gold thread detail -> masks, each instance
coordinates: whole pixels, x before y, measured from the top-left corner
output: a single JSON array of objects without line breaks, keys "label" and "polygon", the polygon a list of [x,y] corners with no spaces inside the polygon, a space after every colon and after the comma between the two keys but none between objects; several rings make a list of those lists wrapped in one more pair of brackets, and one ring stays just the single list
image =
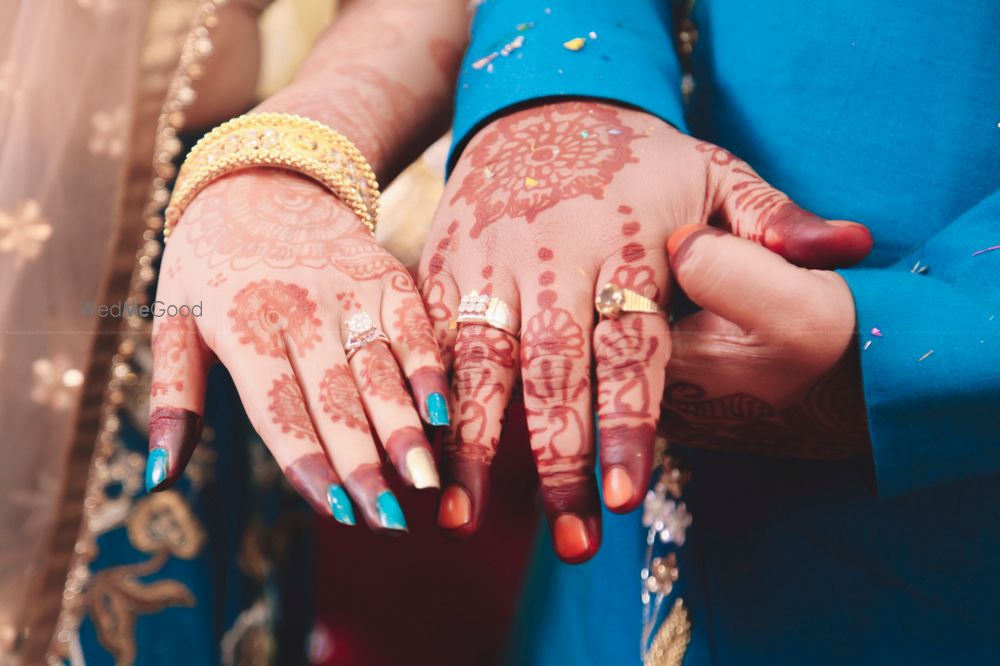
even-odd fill
[{"label": "gold thread detail", "polygon": [[[150,327],[137,313],[126,316],[117,351],[112,358],[102,411],[102,422],[90,468],[80,533],[74,547],[74,557],[66,580],[61,611],[46,661],[50,664],[63,664],[65,655],[81,622],[85,603],[85,589],[91,577],[90,564],[98,553],[96,540],[102,528],[95,524],[107,487],[112,481],[104,472],[120,446],[116,440],[120,422],[118,412],[124,397],[124,390],[136,379],[129,362],[137,348],[148,346]],[[168,184],[175,174],[174,160],[182,149],[178,135],[185,122],[184,111],[194,100],[192,83],[204,73],[203,62],[213,49],[209,31],[219,25],[218,12],[231,0],[203,0],[192,13],[191,26],[185,37],[176,66],[171,76],[157,122],[153,155],[153,176],[143,214],[147,228],[143,234],[144,243],[138,253],[130,282],[128,301],[142,304],[147,302],[149,287],[157,275],[152,267],[162,250],[156,238],[162,226],[161,209],[168,199]]]},{"label": "gold thread detail", "polygon": [[680,666],[682,662],[691,638],[691,623],[682,599],[677,598],[669,614],[657,633],[644,659],[644,666]]}]

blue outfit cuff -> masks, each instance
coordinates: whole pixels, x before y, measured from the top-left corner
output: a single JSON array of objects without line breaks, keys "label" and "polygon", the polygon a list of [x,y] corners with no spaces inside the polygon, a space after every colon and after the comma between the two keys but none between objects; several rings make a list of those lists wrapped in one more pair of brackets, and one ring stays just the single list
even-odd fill
[{"label": "blue outfit cuff", "polygon": [[[571,0],[553,0],[543,3],[532,0],[488,0],[478,7],[472,30],[472,40],[460,73],[453,129],[453,146],[448,162],[449,173],[466,142],[500,111],[529,101],[556,97],[582,97],[601,99],[639,108],[685,131],[680,89],[681,71],[673,50],[665,3],[643,0],[631,2],[591,2],[584,7]],[[587,40],[578,52],[565,48],[563,43],[578,37]],[[505,47],[520,38],[524,38],[519,47],[502,56]],[[487,64],[483,60],[497,53]]]},{"label": "blue outfit cuff", "polygon": [[1000,310],[994,303],[976,298],[948,283],[904,270],[882,269],[852,269],[840,271],[852,291],[856,303],[863,382],[879,494],[893,495],[1000,469],[997,412],[1000,401],[1000,367],[984,368],[983,363],[1000,357]]}]

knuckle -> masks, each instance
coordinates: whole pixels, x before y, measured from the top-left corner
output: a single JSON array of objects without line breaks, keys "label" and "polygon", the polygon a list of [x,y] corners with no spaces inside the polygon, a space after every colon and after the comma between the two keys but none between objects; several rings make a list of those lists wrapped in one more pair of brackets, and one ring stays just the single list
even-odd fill
[{"label": "knuckle", "polygon": [[800,353],[809,347],[811,336],[810,325],[804,320],[793,320],[789,319],[769,332],[769,336],[774,344],[790,353]]},{"label": "knuckle", "polygon": [[526,394],[535,398],[572,399],[589,386],[589,367],[584,363],[571,360],[560,354],[549,352],[541,352],[533,355],[529,363],[525,365],[522,371]]},{"label": "knuckle", "polygon": [[460,335],[454,349],[454,386],[457,393],[481,399],[492,395],[497,391],[502,393],[505,386],[511,382],[515,364],[512,343],[506,338],[494,335],[491,328],[484,331],[474,329],[467,329],[470,333]]},{"label": "knuckle", "polygon": [[[666,364],[668,348],[666,341],[667,326],[665,320],[659,318],[653,319],[646,317],[631,317],[621,320],[606,320],[600,324],[595,337],[594,347],[598,374],[629,375],[641,374]],[[645,326],[647,321],[653,325],[651,330],[647,330]]]},{"label": "knuckle", "polygon": [[456,362],[453,380],[453,388],[459,396],[471,396],[480,397],[484,388],[495,387],[503,387],[507,380],[507,373],[495,364],[489,363],[473,365],[469,364],[461,364]]},{"label": "knuckle", "polygon": [[490,366],[498,368],[505,367],[513,367],[513,345],[505,338],[476,332],[471,334],[458,336],[454,349],[456,364],[472,366]]},{"label": "knuckle", "polygon": [[599,363],[603,363],[613,366],[618,364],[634,362],[638,353],[646,346],[644,332],[640,327],[626,325],[620,320],[605,320],[606,325],[599,330],[594,343],[595,356]]},{"label": "knuckle", "polygon": [[572,461],[539,461],[538,466],[540,484],[547,503],[553,507],[566,509],[584,504],[593,484],[593,468],[594,456],[582,456]]},{"label": "knuckle", "polygon": [[613,357],[606,362],[599,360],[597,368],[597,373],[599,381],[618,380],[624,380],[636,377],[641,376],[653,370],[652,366],[640,358],[634,356],[630,357]]}]

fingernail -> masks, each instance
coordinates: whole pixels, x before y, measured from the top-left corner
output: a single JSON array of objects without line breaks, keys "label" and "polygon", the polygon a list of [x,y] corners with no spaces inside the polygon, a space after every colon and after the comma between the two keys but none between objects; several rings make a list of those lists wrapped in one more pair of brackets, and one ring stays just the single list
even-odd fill
[{"label": "fingernail", "polygon": [[151,450],[148,455],[147,461],[145,482],[147,492],[151,492],[166,479],[169,471],[168,465],[169,457],[167,449],[159,447]]},{"label": "fingernail", "polygon": [[344,489],[338,484],[333,484],[328,487],[327,494],[327,501],[333,516],[337,521],[343,524],[352,526],[356,524],[356,521],[352,505]]},{"label": "fingernail", "polygon": [[379,494],[376,499],[376,505],[380,523],[384,528],[407,531],[407,525],[401,508],[394,494],[390,491],[386,490]]},{"label": "fingernail", "polygon": [[855,222],[843,220],[825,220],[826,224],[838,227],[864,227],[865,225]]},{"label": "fingernail", "polygon": [[590,547],[590,541],[584,524],[580,517],[573,514],[562,514],[556,520],[554,526],[554,538],[556,550],[560,557],[569,560],[580,558],[587,553]]},{"label": "fingernail", "polygon": [[471,519],[471,501],[467,493],[460,486],[450,486],[443,493],[439,511],[438,522],[439,526],[450,529],[459,528],[469,523]]},{"label": "fingernail", "polygon": [[436,426],[446,426],[450,424],[450,419],[447,404],[444,395],[439,392],[434,392],[429,394],[426,400],[427,410],[430,424]]},{"label": "fingernail", "polygon": [[406,455],[406,465],[408,470],[414,487],[418,489],[432,488],[436,488],[440,487],[439,477],[431,453],[425,448],[421,446],[410,450]]},{"label": "fingernail", "polygon": [[632,481],[627,471],[622,466],[614,466],[609,469],[604,478],[603,485],[603,489],[605,504],[610,508],[617,508],[625,505],[632,500],[634,489]]}]

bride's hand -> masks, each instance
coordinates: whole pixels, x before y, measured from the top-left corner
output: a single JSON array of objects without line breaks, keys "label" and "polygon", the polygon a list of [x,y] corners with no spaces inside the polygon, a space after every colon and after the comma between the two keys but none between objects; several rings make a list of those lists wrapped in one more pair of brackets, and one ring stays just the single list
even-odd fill
[{"label": "bride's hand", "polygon": [[[720,147],[688,137],[649,114],[589,101],[557,101],[500,116],[478,132],[460,156],[444,193],[421,263],[422,291],[446,357],[454,357],[455,426],[443,447],[444,489],[439,523],[459,535],[476,531],[483,509],[490,465],[498,442],[504,410],[520,372],[530,437],[555,548],[564,561],[580,562],[594,555],[600,542],[599,496],[594,476],[596,404],[604,503],[614,512],[635,510],[647,491],[653,457],[653,442],[671,343],[666,316],[633,311],[616,318],[596,319],[595,296],[609,283],[666,306],[669,299],[668,265],[661,248],[669,235],[682,224],[715,221],[802,266],[829,267],[859,261],[871,248],[871,235],[861,225],[825,220],[804,210],[759,177],[748,165]],[[452,326],[462,296],[476,290],[502,300],[522,322],[511,332],[479,324]]]},{"label": "bride's hand", "polygon": [[[168,313],[154,321],[148,487],[164,489],[179,478],[198,440],[208,368],[220,360],[232,376],[250,420],[292,484],[315,509],[349,525],[355,522],[351,498],[373,529],[406,529],[403,513],[384,479],[372,431],[377,435],[403,479],[417,488],[438,487],[438,476],[421,423],[447,425],[446,380],[431,327],[409,273],[381,247],[347,207],[315,182],[286,171],[257,169],[223,177],[198,195],[180,220],[165,251],[157,299]],[[350,358],[345,350],[351,324],[363,324],[365,314],[389,339],[366,344]],[[172,306],[201,303],[200,316],[168,316]]]}]

